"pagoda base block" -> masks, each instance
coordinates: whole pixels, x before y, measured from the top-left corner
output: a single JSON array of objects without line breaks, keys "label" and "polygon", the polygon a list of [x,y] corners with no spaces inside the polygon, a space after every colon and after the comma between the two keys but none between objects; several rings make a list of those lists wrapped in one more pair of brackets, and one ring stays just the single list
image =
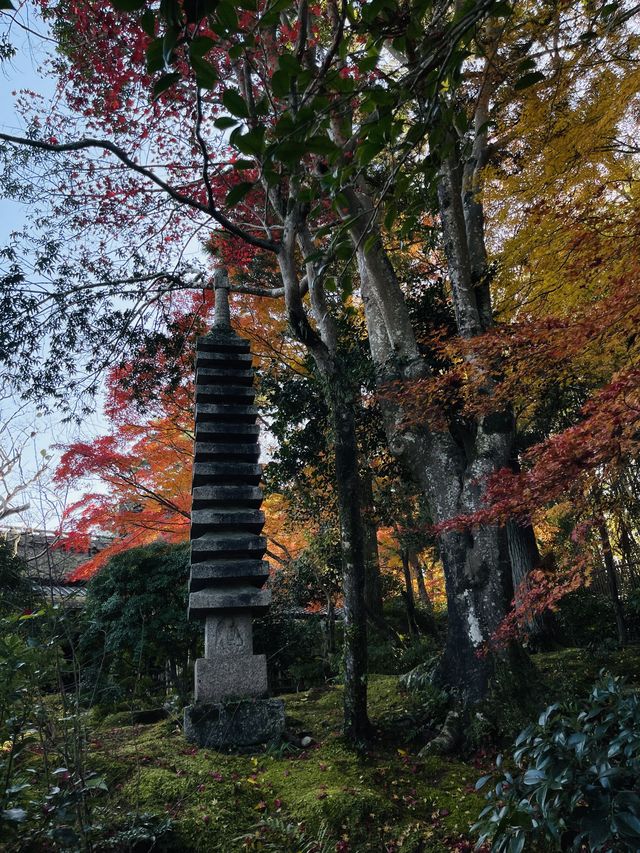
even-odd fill
[{"label": "pagoda base block", "polygon": [[263,698],[268,695],[266,655],[243,654],[241,655],[215,655],[209,658],[200,658],[195,661],[195,703],[207,702],[214,703],[241,698]]},{"label": "pagoda base block", "polygon": [[205,748],[230,750],[278,741],[282,736],[285,726],[285,714],[283,701],[278,699],[243,699],[221,703],[212,703],[198,702],[184,709],[184,733],[186,740]]}]

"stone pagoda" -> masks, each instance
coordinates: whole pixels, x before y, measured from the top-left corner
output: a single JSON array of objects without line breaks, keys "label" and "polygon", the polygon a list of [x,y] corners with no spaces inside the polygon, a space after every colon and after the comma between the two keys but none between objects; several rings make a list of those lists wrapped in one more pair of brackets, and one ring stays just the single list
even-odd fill
[{"label": "stone pagoda", "polygon": [[216,286],[214,329],[197,341],[196,366],[195,446],[192,493],[189,617],[203,618],[205,629],[204,657],[195,661],[195,703],[185,709],[185,738],[200,745],[221,748],[254,745],[279,738],[284,728],[284,707],[282,701],[268,698],[266,656],[253,654],[252,614],[267,609],[272,593],[262,588],[269,575],[269,564],[263,560],[267,541],[261,534],[264,522],[261,502],[258,428],[250,344],[230,327],[227,277],[219,276]]}]

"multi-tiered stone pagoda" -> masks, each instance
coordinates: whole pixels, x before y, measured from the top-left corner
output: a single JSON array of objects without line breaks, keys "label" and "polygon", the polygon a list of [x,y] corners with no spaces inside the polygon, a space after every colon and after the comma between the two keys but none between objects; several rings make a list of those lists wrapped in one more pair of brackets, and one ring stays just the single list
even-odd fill
[{"label": "multi-tiered stone pagoda", "polygon": [[205,620],[205,656],[195,662],[195,704],[185,709],[185,737],[201,746],[230,747],[262,743],[280,736],[284,727],[283,702],[268,697],[266,656],[253,654],[252,615],[269,607],[271,594],[263,589],[270,566],[263,560],[267,541],[261,534],[264,522],[261,502],[258,428],[250,344],[231,329],[226,278],[216,283],[215,324],[210,333],[198,339],[196,363],[195,451],[192,496],[189,616]]}]

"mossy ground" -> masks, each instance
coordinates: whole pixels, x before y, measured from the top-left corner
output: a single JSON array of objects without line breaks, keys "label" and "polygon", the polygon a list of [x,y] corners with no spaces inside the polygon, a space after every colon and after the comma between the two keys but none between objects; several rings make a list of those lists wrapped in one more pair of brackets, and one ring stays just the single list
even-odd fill
[{"label": "mossy ground", "polygon": [[227,755],[187,745],[177,724],[165,722],[144,726],[108,727],[108,718],[95,733],[92,765],[106,777],[112,814],[128,815],[135,812],[170,816],[173,830],[165,849],[188,851],[237,851],[249,849],[300,851],[308,841],[324,837],[327,850],[372,851],[453,850],[481,808],[482,801],[472,788],[479,771],[471,764],[443,758],[416,759],[415,750],[404,745],[405,735],[394,737],[394,718],[405,723],[412,712],[412,701],[399,692],[396,676],[372,676],[370,683],[370,715],[380,738],[366,751],[353,750],[340,736],[342,689],[335,687],[284,696],[287,714],[293,728],[313,734],[314,742],[306,751],[283,747],[252,755]]},{"label": "mossy ground", "polygon": [[[397,677],[376,675],[370,677],[369,709],[378,736],[369,748],[359,751],[344,742],[340,734],[342,687],[315,688],[306,692],[283,696],[290,729],[312,734],[313,744],[304,751],[285,746],[247,755],[230,755],[196,748],[185,742],[177,720],[141,725],[125,725],[126,713],[94,722],[87,765],[105,778],[108,790],[95,796],[93,814],[102,838],[111,836],[113,845],[95,844],[95,849],[189,851],[217,851],[270,850],[285,853],[328,853],[333,850],[390,853],[441,853],[474,849],[468,831],[485,803],[474,787],[477,777],[492,769],[495,747],[470,752],[466,760],[432,756],[422,760],[416,757],[421,745],[418,703],[399,689]],[[541,705],[571,695],[584,696],[602,668],[640,684],[640,650],[631,648],[602,660],[587,651],[569,650],[534,656],[540,677],[537,689]],[[152,846],[149,840],[158,829],[160,833]]]}]

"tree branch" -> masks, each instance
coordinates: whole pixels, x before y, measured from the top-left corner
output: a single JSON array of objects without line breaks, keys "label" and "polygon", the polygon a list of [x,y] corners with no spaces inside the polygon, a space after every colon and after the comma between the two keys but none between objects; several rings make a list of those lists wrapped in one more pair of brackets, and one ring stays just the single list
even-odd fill
[{"label": "tree branch", "polygon": [[20,145],[51,152],[60,153],[84,150],[101,149],[111,153],[130,169],[146,178],[165,192],[173,199],[179,203],[211,216],[214,220],[226,230],[253,246],[277,253],[279,248],[275,242],[257,237],[245,231],[234,224],[212,204],[203,204],[182,194],[153,172],[135,161],[121,148],[108,140],[85,138],[73,142],[63,143],[50,143],[39,140],[16,136],[0,132],[0,140],[16,145]]}]

